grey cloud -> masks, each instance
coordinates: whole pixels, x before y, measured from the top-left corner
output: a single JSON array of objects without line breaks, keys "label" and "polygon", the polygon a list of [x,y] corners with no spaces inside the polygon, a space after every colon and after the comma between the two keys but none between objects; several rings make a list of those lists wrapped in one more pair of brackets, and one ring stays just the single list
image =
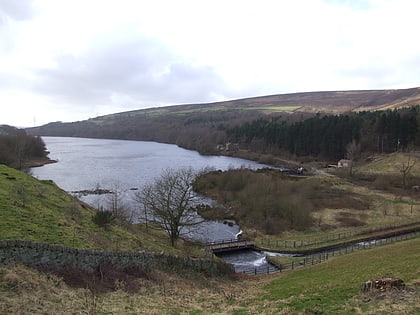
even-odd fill
[{"label": "grey cloud", "polygon": [[416,54],[397,63],[371,60],[359,64],[358,66],[351,69],[338,69],[333,72],[334,77],[343,78],[348,82],[353,82],[352,85],[362,88],[366,86],[373,88],[391,88],[406,87],[404,88],[419,86],[419,82],[417,74],[420,70],[420,59]]},{"label": "grey cloud", "polygon": [[26,20],[32,18],[34,13],[32,4],[33,0],[0,0],[0,25],[6,23],[6,18],[10,18],[14,20]]},{"label": "grey cloud", "polygon": [[214,94],[223,94],[224,88],[224,82],[211,67],[203,66],[194,66],[184,59],[176,55],[161,43],[155,40],[136,37],[131,39],[95,43],[89,51],[80,56],[66,55],[56,56],[57,67],[53,69],[39,69],[37,73],[38,79],[33,87],[37,92],[54,97],[58,101],[63,101],[76,104],[109,104],[115,95],[125,96],[145,106],[168,104],[211,101]]}]

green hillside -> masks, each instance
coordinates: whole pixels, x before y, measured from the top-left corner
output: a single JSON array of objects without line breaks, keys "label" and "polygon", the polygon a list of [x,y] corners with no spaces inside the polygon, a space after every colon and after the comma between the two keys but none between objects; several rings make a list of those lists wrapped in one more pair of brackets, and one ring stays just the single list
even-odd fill
[{"label": "green hillside", "polygon": [[115,224],[102,228],[93,223],[92,219],[96,210],[81,202],[61,189],[50,181],[38,180],[29,175],[0,164],[0,240],[11,239],[21,239],[73,247],[112,250],[135,250],[142,249],[179,254],[181,249],[175,249],[171,247],[165,234],[159,228],[145,230],[144,226],[138,225],[126,227]]},{"label": "green hillside", "polygon": [[0,165],[0,239],[22,239],[76,247],[93,248],[102,248],[111,247],[118,237],[123,248],[135,247],[136,239],[133,235],[121,229],[112,228],[107,231],[96,226],[91,219],[94,214],[94,210],[82,204],[59,188],[52,181],[40,181],[22,172]]}]

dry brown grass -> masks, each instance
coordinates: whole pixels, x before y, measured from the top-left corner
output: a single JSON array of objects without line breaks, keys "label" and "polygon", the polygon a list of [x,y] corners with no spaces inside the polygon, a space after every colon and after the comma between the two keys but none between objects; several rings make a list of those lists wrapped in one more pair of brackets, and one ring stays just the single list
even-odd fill
[{"label": "dry brown grass", "polygon": [[352,307],[358,315],[366,314],[368,315],[381,314],[391,314],[408,315],[415,314],[415,309],[419,310],[420,290],[418,290],[412,285],[408,285],[405,289],[397,290],[398,289],[382,292],[370,292],[361,294],[355,297],[351,303],[356,306]]},{"label": "dry brown grass", "polygon": [[[155,273],[153,277],[145,278],[130,279],[130,283],[123,280],[116,280],[113,290],[103,293],[99,293],[79,286],[71,287],[60,277],[40,272],[20,266],[0,267],[0,314],[160,314],[188,314],[192,311],[202,314],[231,314],[236,310],[240,310],[255,294],[256,287],[260,287],[270,279],[268,278],[240,279],[234,280],[212,279],[197,275],[181,276],[173,274]],[[137,287],[134,293],[132,287]]]},{"label": "dry brown grass", "polygon": [[[338,228],[346,228],[359,225],[372,226],[372,227],[383,226],[420,220],[420,201],[417,196],[397,194],[390,191],[377,189],[368,185],[361,185],[357,182],[355,183],[336,177],[332,176],[322,178],[318,177],[323,183],[332,187],[334,191],[326,204],[317,211],[313,213],[314,221],[321,225]],[[367,171],[367,167],[363,168]]]}]

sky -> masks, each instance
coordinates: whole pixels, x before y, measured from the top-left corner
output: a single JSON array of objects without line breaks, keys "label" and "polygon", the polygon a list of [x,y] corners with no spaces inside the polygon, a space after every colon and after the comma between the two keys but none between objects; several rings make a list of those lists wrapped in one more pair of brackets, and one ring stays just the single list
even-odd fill
[{"label": "sky", "polygon": [[0,0],[0,123],[21,127],[29,127],[56,121],[77,121],[112,113],[159,106],[210,102],[273,94],[318,91],[410,88],[420,86],[420,49],[418,16],[420,1],[412,0],[175,0]]}]

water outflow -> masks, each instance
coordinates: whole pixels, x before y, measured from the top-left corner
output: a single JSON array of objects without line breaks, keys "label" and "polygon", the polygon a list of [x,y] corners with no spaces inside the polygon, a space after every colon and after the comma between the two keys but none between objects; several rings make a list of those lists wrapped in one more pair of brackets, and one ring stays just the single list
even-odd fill
[{"label": "water outflow", "polygon": [[241,273],[267,273],[268,268],[272,272],[278,270],[266,260],[266,256],[293,257],[297,256],[299,255],[292,254],[278,253],[263,251],[258,251],[250,249],[246,249],[248,250],[243,250],[217,254],[217,256],[226,262],[232,264],[234,267],[236,272]]},{"label": "water outflow", "polygon": [[[310,261],[312,258],[312,265],[315,257],[319,261],[322,255],[337,254],[345,254],[359,249],[370,248],[373,246],[379,246],[384,244],[414,237],[418,237],[419,233],[418,231],[415,232],[410,232],[383,238],[374,239],[366,241],[356,241],[353,243],[331,249],[326,249],[311,253],[309,256],[303,257],[305,255],[298,254],[278,253],[265,251],[247,250],[224,253],[217,254],[220,258],[229,263],[233,264],[236,272],[251,274],[260,274],[274,272],[278,270],[266,260],[266,256],[295,257],[302,257],[302,260],[296,262],[300,265],[305,265],[305,261]],[[293,264],[291,268],[293,269]]]}]

